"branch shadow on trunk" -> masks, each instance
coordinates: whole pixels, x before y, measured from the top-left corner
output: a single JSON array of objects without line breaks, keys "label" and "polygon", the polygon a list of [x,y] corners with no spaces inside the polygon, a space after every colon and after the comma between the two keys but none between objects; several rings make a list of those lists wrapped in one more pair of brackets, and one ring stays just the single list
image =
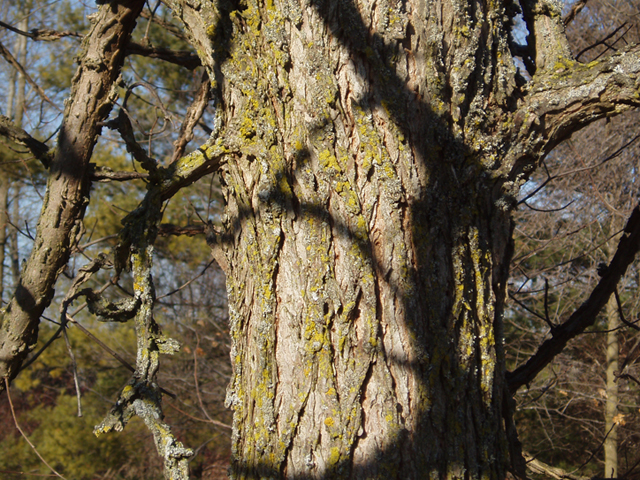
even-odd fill
[{"label": "branch shadow on trunk", "polygon": [[[389,46],[381,36],[369,33],[353,1],[325,2],[319,0],[312,3],[335,38],[349,50],[351,57],[366,66],[366,82],[371,88],[353,103],[369,115],[377,108],[383,108],[406,139],[427,181],[416,196],[408,195],[406,187],[393,205],[396,224],[407,229],[403,238],[392,244],[391,251],[402,250],[409,258],[406,273],[399,279],[389,258],[383,257],[371,234],[362,240],[352,226],[331,214],[329,200],[319,204],[304,204],[291,189],[277,188],[264,200],[302,220],[328,221],[332,233],[352,243],[373,268],[378,295],[382,289],[395,295],[397,317],[390,318],[382,299],[377,298],[374,332],[378,345],[351,345],[363,351],[369,363],[358,387],[360,402],[371,401],[369,383],[382,363],[389,376],[393,394],[397,394],[396,381],[412,385],[411,412],[397,402],[392,417],[398,423],[381,447],[368,449],[365,463],[353,459],[356,451],[367,438],[367,412],[361,409],[358,421],[360,433],[353,438],[349,454],[322,472],[291,476],[285,457],[276,469],[270,462],[237,460],[232,469],[237,477],[338,478],[362,478],[386,475],[395,478],[417,478],[430,472],[438,478],[466,471],[472,476],[495,471],[500,478],[509,470],[520,470],[522,457],[510,459],[516,467],[508,466],[507,443],[517,442],[513,435],[504,376],[501,317],[511,246],[511,210],[516,202],[500,188],[507,178],[495,176],[452,131],[452,118],[447,114],[437,115],[419,94],[409,88],[385,59],[392,59],[395,48],[403,48],[400,42]],[[233,245],[248,219],[256,221],[256,211],[241,206],[221,239],[222,244]],[[285,178],[290,188],[315,154],[308,148],[299,150],[295,167],[272,172],[274,178]],[[389,328],[399,328],[407,340],[398,353],[384,336]],[[334,318],[326,328],[328,335],[335,334]],[[338,353],[334,346],[331,354],[335,363]],[[298,415],[304,414],[305,402]]]}]

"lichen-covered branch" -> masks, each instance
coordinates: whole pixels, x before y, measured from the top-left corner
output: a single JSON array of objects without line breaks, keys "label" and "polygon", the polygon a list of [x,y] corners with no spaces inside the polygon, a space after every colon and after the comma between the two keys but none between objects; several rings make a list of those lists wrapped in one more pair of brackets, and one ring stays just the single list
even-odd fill
[{"label": "lichen-covered branch", "polygon": [[640,105],[640,48],[635,46],[600,61],[583,64],[567,58],[557,60],[553,67],[536,75],[526,88],[518,109],[505,118],[503,124],[507,148],[500,166],[496,171],[496,176],[504,175],[509,178],[502,189],[511,189],[515,195],[542,158],[574,132],[599,119],[618,114]]},{"label": "lichen-covered branch", "polygon": [[[162,421],[161,392],[156,379],[159,366],[159,353],[174,354],[179,348],[179,343],[163,335],[153,316],[155,293],[153,281],[151,274],[153,246],[158,230],[158,225],[162,217],[162,203],[157,184],[151,183],[147,194],[141,205],[124,220],[125,224],[117,250],[121,251],[116,257],[130,254],[130,261],[134,290],[134,300],[105,305],[94,303],[93,309],[100,315],[107,316],[111,313],[109,307],[115,308],[117,317],[124,319],[123,314],[133,314],[134,318],[137,340],[136,368],[130,381],[120,394],[118,400],[102,423],[95,428],[95,434],[99,435],[114,430],[121,431],[133,415],[139,415],[153,434],[158,453],[163,457],[165,466],[165,478],[179,480],[188,478],[188,459],[193,455],[193,451],[185,447],[174,437],[169,426]],[[126,267],[122,263],[115,268],[120,269]],[[126,304],[129,308],[121,309]]]},{"label": "lichen-covered branch", "polygon": [[524,0],[520,2],[522,8],[523,16],[529,30],[528,43],[530,54],[534,61],[534,71],[528,72],[532,75],[537,72],[547,71],[560,59],[571,59],[571,51],[564,30],[565,25],[562,19],[562,3],[555,0]]},{"label": "lichen-covered branch", "polygon": [[[148,191],[142,203],[124,219],[124,225],[114,256],[114,263],[117,277],[124,270],[130,270],[133,277],[134,298],[113,302],[107,302],[88,288],[77,293],[84,294],[92,312],[108,320],[125,321],[133,317],[135,323],[137,342],[136,368],[129,383],[120,394],[118,400],[102,423],[95,428],[96,436],[114,430],[121,431],[134,414],[140,416],[153,434],[157,450],[164,460],[164,478],[180,480],[189,478],[188,459],[193,455],[193,451],[183,446],[173,435],[169,426],[162,421],[161,390],[156,381],[160,353],[172,354],[179,350],[179,344],[174,340],[163,335],[153,316],[153,310],[156,297],[151,271],[153,259],[153,245],[160,230],[163,202],[182,188],[219,167],[222,156],[229,152],[222,141],[212,141],[190,155],[179,159],[167,167],[159,167],[156,161],[146,156],[142,165],[149,173]],[[127,142],[128,150],[139,153],[140,148],[134,140],[128,118],[120,111],[119,129]]]}]

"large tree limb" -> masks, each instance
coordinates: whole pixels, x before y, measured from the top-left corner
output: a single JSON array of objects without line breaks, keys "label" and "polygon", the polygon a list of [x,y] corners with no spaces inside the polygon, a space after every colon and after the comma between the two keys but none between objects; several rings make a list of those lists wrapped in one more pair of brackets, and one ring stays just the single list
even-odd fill
[{"label": "large tree limb", "polygon": [[92,170],[89,162],[103,121],[112,109],[115,98],[114,86],[125,57],[124,53],[137,18],[144,5],[144,0],[112,1],[92,16],[92,29],[83,41],[80,64],[74,79],[70,98],[66,105],[64,117],[58,138],[58,147],[51,163],[47,189],[32,251],[22,271],[15,294],[2,314],[0,329],[0,377],[12,379],[17,375],[25,358],[37,341],[39,318],[53,297],[55,281],[67,263],[76,237],[80,230],[88,198]]},{"label": "large tree limb", "polygon": [[568,60],[556,63],[552,72],[535,79],[531,88],[528,101],[530,111],[540,118],[539,127],[545,139],[544,153],[548,153],[560,142],[565,139],[572,133],[600,118],[620,113],[634,107],[640,106],[640,48],[636,46],[628,50],[611,56],[603,60],[584,64]]},{"label": "large tree limb", "polygon": [[600,281],[586,301],[572,314],[568,320],[553,330],[552,338],[544,342],[525,364],[519,367],[514,372],[507,372],[507,381],[511,392],[532,381],[542,369],[546,367],[565,347],[569,341],[577,336],[594,323],[598,314],[605,305],[622,277],[640,249],[640,206],[637,206],[633,211],[625,227],[623,235],[619,242],[616,252]]},{"label": "large tree limb", "polygon": [[519,107],[510,117],[508,124],[511,148],[499,170],[499,174],[503,174],[514,180],[513,186],[507,184],[504,188],[513,188],[514,195],[540,160],[574,132],[599,119],[618,114],[640,105],[640,46],[635,46],[602,60],[584,64],[568,59],[557,62],[551,70],[536,75],[528,85]]}]

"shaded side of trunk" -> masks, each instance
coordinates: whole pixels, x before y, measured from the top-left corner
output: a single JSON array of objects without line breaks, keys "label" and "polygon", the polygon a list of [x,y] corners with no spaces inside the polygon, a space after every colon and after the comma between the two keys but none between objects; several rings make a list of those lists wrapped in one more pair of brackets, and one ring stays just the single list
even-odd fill
[{"label": "shaded side of trunk", "polygon": [[220,111],[242,154],[222,166],[229,234],[226,247],[234,374],[226,399],[234,410],[233,475],[237,478],[285,477],[298,478],[503,478],[508,464],[507,443],[502,409],[504,388],[501,315],[510,243],[509,199],[503,197],[502,182],[492,173],[499,163],[500,139],[481,132],[505,111],[513,73],[502,31],[503,12],[488,12],[482,4],[377,1],[372,3],[301,1],[247,2],[247,8],[215,12],[213,25],[195,27],[186,9],[177,13],[196,32],[206,30],[218,54]]}]

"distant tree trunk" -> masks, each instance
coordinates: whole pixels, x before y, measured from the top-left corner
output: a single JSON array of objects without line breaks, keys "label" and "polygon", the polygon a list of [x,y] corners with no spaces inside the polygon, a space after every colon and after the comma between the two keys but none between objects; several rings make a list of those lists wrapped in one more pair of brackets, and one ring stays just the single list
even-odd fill
[{"label": "distant tree trunk", "polygon": [[[618,379],[616,375],[619,374],[619,329],[621,325],[616,298],[612,295],[606,306],[607,331],[606,348],[606,382],[605,419],[605,428],[604,455],[605,459],[604,478],[617,478],[618,474],[618,429],[617,425],[618,405]],[[608,259],[612,258],[615,253],[615,246],[613,240],[609,240],[604,249]],[[612,217],[610,231],[614,232],[620,230],[615,212],[610,211]]]},{"label": "distant tree trunk", "polygon": [[9,245],[9,255],[11,270],[14,286],[16,289],[20,276],[20,262],[19,239],[18,235],[17,224],[20,220],[21,216],[20,207],[20,185],[18,181],[14,181],[13,198],[11,203],[12,209],[12,214],[11,216],[14,226],[8,229]]},{"label": "distant tree trunk", "polygon": [[[20,183],[16,176],[12,176],[14,183],[12,207],[12,211],[13,227],[9,229],[11,270],[13,280],[14,288],[17,287],[20,271],[19,247],[18,232],[17,227],[20,221],[21,216],[20,207]],[[14,123],[17,127],[22,128],[23,124],[25,108],[26,78],[19,72],[17,79],[16,97]],[[18,62],[23,66],[27,64],[27,37],[20,35],[17,40],[18,49],[17,54]],[[31,1],[24,3],[22,10],[23,19],[19,23],[18,27],[23,31],[28,31],[29,27],[29,16],[31,8]],[[8,210],[6,212],[7,218],[9,217]]]},{"label": "distant tree trunk", "polygon": [[618,329],[620,325],[618,310],[615,298],[610,298],[606,308],[607,324],[606,377],[605,429],[606,438],[604,444],[605,466],[604,474],[605,478],[617,478],[618,462],[617,450],[618,446],[617,421],[616,417],[618,414],[618,387],[616,374],[619,373],[618,361],[619,357],[619,344],[618,339],[619,333]]},{"label": "distant tree trunk", "polygon": [[5,270],[4,266],[7,237],[7,212],[8,204],[9,182],[4,174],[0,180],[0,304],[2,304],[4,292],[5,278]]},{"label": "distant tree trunk", "polygon": [[[17,230],[8,226],[9,215],[8,211],[9,205],[9,192],[12,175],[11,168],[5,167],[0,179],[0,305],[2,301],[6,281],[4,264],[7,250],[7,237],[11,238],[12,244],[17,244]],[[16,127],[22,128],[24,115],[26,82],[24,75],[14,70],[10,76],[7,103],[7,115],[12,118]],[[18,61],[22,66],[26,65],[27,49],[27,37],[18,34],[15,44],[15,53]],[[30,7],[31,2],[27,2],[22,6],[21,13],[22,17],[17,26],[22,31],[28,31]],[[14,285],[17,284],[19,273],[12,267]],[[15,208],[17,201],[17,193],[14,205],[14,213],[20,211]],[[13,254],[9,257],[13,260]]]}]

